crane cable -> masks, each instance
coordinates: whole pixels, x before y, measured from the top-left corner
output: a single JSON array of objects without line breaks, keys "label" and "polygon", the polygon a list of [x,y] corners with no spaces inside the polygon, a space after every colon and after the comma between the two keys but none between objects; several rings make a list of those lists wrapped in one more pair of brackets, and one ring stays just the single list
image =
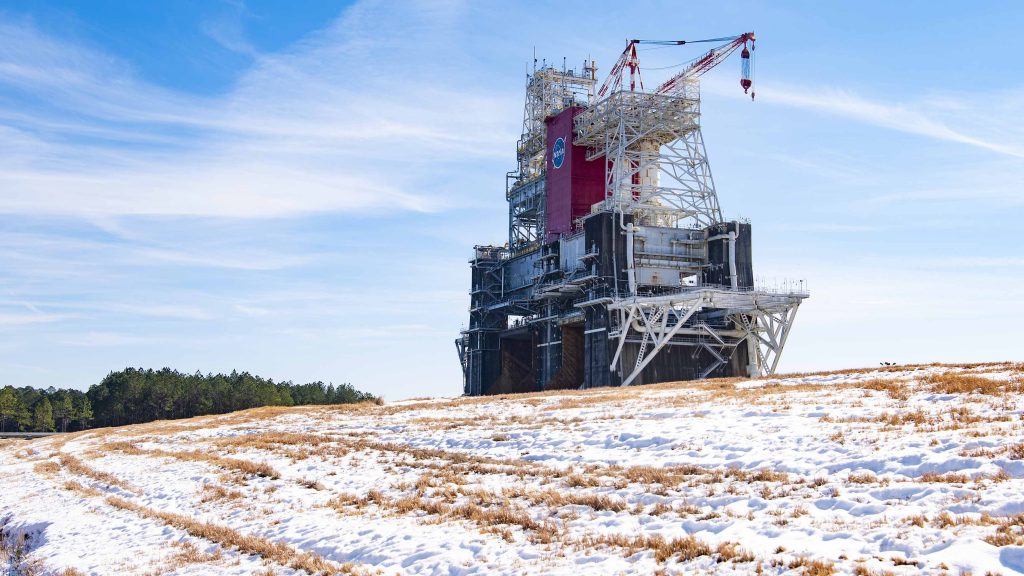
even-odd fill
[{"label": "crane cable", "polygon": [[726,42],[735,40],[741,36],[736,35],[735,36],[714,38],[710,39],[694,40],[647,40],[637,39],[631,40],[632,43],[639,44],[649,44],[666,46],[681,45],[697,43],[720,42]]},{"label": "crane cable", "polygon": [[[637,44],[657,45],[659,48],[649,48],[643,51],[647,52],[655,50],[659,50],[671,47],[689,44],[733,41],[741,36],[737,35],[736,36],[697,40],[678,40],[674,41],[670,40],[647,40],[637,39],[631,40],[632,43]],[[703,56],[698,56],[689,60],[677,64],[659,67],[646,67],[645,69],[649,71],[657,71],[668,70],[688,66]],[[753,69],[750,74],[753,76]]]}]

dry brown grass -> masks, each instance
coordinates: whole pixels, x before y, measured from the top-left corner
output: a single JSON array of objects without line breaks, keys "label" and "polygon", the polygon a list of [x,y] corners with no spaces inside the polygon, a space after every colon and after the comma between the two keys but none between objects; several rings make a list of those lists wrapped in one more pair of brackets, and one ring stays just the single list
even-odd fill
[{"label": "dry brown grass", "polygon": [[[752,397],[762,394],[790,390],[813,390],[821,387],[815,385],[805,386],[787,386],[774,390],[769,388],[740,390],[734,388],[734,384],[751,378],[720,378],[703,380],[659,383],[634,388],[593,389],[574,392],[573,396],[563,399],[561,405],[558,400],[551,406],[553,410],[587,407],[610,402],[627,402],[645,390],[681,390],[710,393],[715,396]],[[533,405],[539,400],[553,396],[565,396],[565,390],[550,391],[471,398],[447,399],[441,400],[431,399],[395,406],[376,407],[375,414],[388,415],[409,411],[472,406],[483,403],[509,401]],[[1001,370],[1020,370],[1015,364],[1007,362],[989,363],[935,363],[844,369],[821,372],[785,373],[754,380],[777,380],[816,375],[847,375],[877,373],[913,372],[935,367],[966,370],[996,371]],[[850,387],[876,387],[869,379],[866,386],[861,383],[853,383]],[[877,384],[877,389],[889,392],[890,387],[886,384]],[[897,397],[902,394],[897,387],[895,393]]]},{"label": "dry brown grass", "polygon": [[52,461],[37,462],[33,467],[33,472],[40,475],[48,475],[46,476],[54,475],[60,471],[60,465],[59,463]]},{"label": "dry brown grass", "polygon": [[208,522],[201,522],[184,515],[160,511],[137,504],[115,496],[108,496],[105,502],[114,507],[133,512],[148,519],[157,520],[184,531],[197,538],[201,538],[238,551],[245,554],[253,554],[283,566],[315,575],[324,574],[357,574],[362,572],[351,564],[337,564],[311,552],[301,552],[280,541],[275,542],[255,535],[245,535],[229,527]]},{"label": "dry brown grass", "polygon": [[1002,482],[1007,481],[1013,479],[1012,475],[1006,470],[1000,467],[999,471],[993,474],[986,475],[976,478],[976,481],[983,479],[990,480],[994,482]]},{"label": "dry brown grass", "polygon": [[325,489],[324,485],[320,482],[318,480],[306,478],[301,478],[296,480],[296,483],[308,489],[320,491]]},{"label": "dry brown grass", "polygon": [[922,482],[935,483],[949,483],[953,484],[970,482],[970,477],[965,474],[952,472],[943,474],[928,472],[920,476],[917,480]]},{"label": "dry brown grass", "polygon": [[212,552],[202,552],[193,542],[183,541],[175,544],[175,547],[180,548],[171,558],[172,565],[172,569],[180,569],[187,565],[214,562],[222,559],[223,555],[220,549],[216,549]]},{"label": "dry brown grass", "polygon": [[925,526],[927,522],[927,517],[923,515],[915,515],[904,518],[904,522],[916,526],[920,528]]},{"label": "dry brown grass", "polygon": [[[379,408],[375,402],[363,402],[361,403],[324,406],[295,406],[291,407],[279,406],[271,406],[248,409],[227,414],[206,416],[201,418],[215,421],[220,424],[240,425],[250,423],[257,423],[262,424],[269,420],[283,415],[296,414],[308,415],[315,412],[332,413],[346,413],[369,412]],[[210,426],[208,421],[205,426]]]},{"label": "dry brown grass", "polygon": [[215,501],[244,499],[244,495],[242,492],[216,484],[210,484],[208,483],[201,486],[201,502],[206,503]]},{"label": "dry brown grass", "polygon": [[[171,544],[174,552],[159,561],[152,562],[146,572],[140,576],[159,576],[183,570],[187,571],[189,567],[198,564],[204,564],[218,562],[223,559],[223,555],[219,547],[215,546],[212,552],[201,551],[195,544],[189,541],[178,541]],[[207,572],[219,572],[208,567]]]},{"label": "dry brown grass", "polygon": [[349,507],[361,508],[367,504],[368,500],[353,493],[347,492],[342,492],[337,494],[334,498],[330,499],[325,505],[339,511],[344,511]]},{"label": "dry brown grass", "polygon": [[508,543],[515,543],[515,536],[509,528],[504,526],[492,526],[483,528],[482,531],[489,534],[494,534],[498,536]]},{"label": "dry brown grass", "polygon": [[691,535],[679,538],[667,539],[659,535],[635,535],[613,534],[611,535],[586,536],[575,541],[575,545],[587,548],[595,548],[606,546],[621,548],[625,550],[626,555],[631,555],[643,550],[652,550],[657,562],[662,563],[670,559],[675,559],[680,562],[685,562],[704,556],[710,556],[713,552],[711,546]]},{"label": "dry brown grass", "polygon": [[73,455],[66,453],[61,453],[59,457],[60,463],[63,468],[74,474],[87,477],[107,485],[117,487],[129,492],[139,494],[141,491],[124,480],[120,479],[109,473],[97,470],[85,464]]},{"label": "dry brown grass", "polygon": [[305,459],[314,454],[320,455],[328,452],[327,447],[337,439],[326,435],[316,434],[301,434],[271,431],[216,439],[211,443],[216,447],[231,451],[244,450],[259,450],[280,453],[295,460]]},{"label": "dry brown grass", "polygon": [[500,506],[494,506],[485,508],[470,503],[459,506],[451,507],[448,512],[451,516],[463,518],[485,526],[497,524],[502,525],[512,525],[519,526],[525,530],[534,531],[540,530],[545,524],[532,518],[526,510],[512,504]]},{"label": "dry brown grass", "polygon": [[499,499],[519,498],[527,501],[534,505],[544,505],[550,507],[558,507],[570,505],[579,506],[586,506],[596,511],[608,511],[619,512],[628,509],[628,503],[623,499],[602,494],[569,492],[549,488],[542,490],[517,487],[507,487],[499,494],[490,493],[489,498],[483,490],[461,490],[463,494],[477,497],[487,501],[493,502]]},{"label": "dry brown grass", "polygon": [[280,474],[272,467],[267,464],[234,458],[224,457],[214,454],[197,451],[171,451],[160,449],[142,449],[133,444],[125,442],[115,442],[104,444],[103,449],[109,451],[116,451],[131,455],[151,457],[165,457],[184,461],[203,462],[208,463],[220,468],[241,473],[245,475],[263,477],[273,479],[280,479]]},{"label": "dry brown grass", "polygon": [[592,475],[587,475],[575,473],[572,473],[564,478],[564,482],[568,487],[575,488],[595,487],[602,485],[599,479]]},{"label": "dry brown grass", "polygon": [[1019,443],[1009,447],[1007,451],[1008,458],[1018,460],[1024,460],[1024,443]]},{"label": "dry brown grass", "polygon": [[833,563],[821,560],[806,558],[808,557],[798,557],[790,562],[787,566],[791,569],[803,568],[801,574],[804,576],[832,576],[836,573]]},{"label": "dry brown grass", "polygon": [[[673,487],[685,480],[705,484],[716,484],[724,476],[744,481],[769,481],[784,482],[788,479],[787,475],[769,470],[751,472],[735,469],[712,469],[691,465],[664,467],[640,466],[628,467],[593,465],[586,466],[582,472],[577,469],[558,469],[538,463],[515,458],[495,458],[437,449],[418,448],[396,443],[383,442],[371,437],[346,437],[336,436],[318,449],[324,456],[331,455],[337,456],[372,451],[410,458],[393,460],[396,465],[416,467],[449,477],[455,483],[465,483],[460,479],[470,474],[515,476],[519,478],[534,477],[545,479],[561,479],[568,485],[574,487],[591,487],[606,484],[622,488],[632,482],[646,484],[659,485],[665,488]],[[241,437],[228,440],[236,445],[263,446],[272,449],[275,442],[299,442],[305,439],[295,436],[275,438],[258,434],[258,438]],[[664,493],[663,488],[654,492]]]},{"label": "dry brown grass", "polygon": [[871,570],[867,568],[861,564],[857,564],[854,568],[853,572],[854,576],[895,576],[895,573],[890,571],[877,571]]},{"label": "dry brown grass", "polygon": [[740,547],[737,543],[729,542],[722,542],[715,548],[716,560],[719,562],[724,562],[731,561],[735,563],[742,563],[753,562],[756,558],[752,553]]},{"label": "dry brown grass", "polygon": [[675,484],[675,476],[671,472],[664,468],[649,466],[631,466],[623,470],[622,476],[631,482],[647,484],[657,484],[668,485]]},{"label": "dry brown grass", "polygon": [[82,494],[88,496],[92,496],[92,497],[104,495],[102,491],[96,489],[82,484],[74,480],[68,480],[63,485],[64,489]]},{"label": "dry brown grass", "polygon": [[999,396],[1009,392],[1022,392],[1020,382],[1000,380],[959,372],[948,372],[928,376],[924,381],[932,392],[946,394],[979,394]]},{"label": "dry brown grass", "polygon": [[928,423],[933,419],[928,413],[920,409],[912,411],[888,413],[890,412],[884,412],[874,419],[876,421],[891,426],[902,426],[908,424],[912,424],[920,426]]},{"label": "dry brown grass", "polygon": [[936,515],[932,520],[932,524],[936,527],[942,529],[957,525],[957,518],[947,511],[943,511]]},{"label": "dry brown grass", "polygon": [[534,519],[522,508],[506,500],[499,504],[484,506],[471,502],[455,506],[444,499],[427,498],[416,495],[405,496],[397,499],[390,499],[379,492],[371,490],[365,497],[361,498],[348,494],[340,495],[326,504],[333,508],[344,507],[354,505],[360,507],[373,503],[381,507],[405,514],[416,513],[424,513],[448,519],[462,519],[471,521],[485,527],[500,525],[517,526],[527,531],[536,532],[550,527]]},{"label": "dry brown grass", "polygon": [[854,385],[860,388],[886,392],[890,398],[897,400],[904,401],[908,399],[911,394],[906,381],[893,379],[874,379],[859,382]]},{"label": "dry brown grass", "polygon": [[161,456],[171,457],[179,460],[188,461],[206,462],[223,469],[236,471],[246,475],[276,479],[280,479],[280,474],[272,467],[267,464],[234,458],[223,457],[198,451],[178,452],[159,451]]},{"label": "dry brown grass", "polygon": [[664,502],[658,502],[652,506],[652,507],[647,513],[653,516],[658,516],[670,513],[676,510],[669,504]]},{"label": "dry brown grass", "polygon": [[751,475],[745,477],[739,476],[730,469],[725,475],[741,480],[763,482],[788,482],[789,478],[786,473],[776,472],[766,468],[761,468]]},{"label": "dry brown grass", "polygon": [[[493,534],[509,542],[522,541],[517,525],[534,542],[563,536],[570,542],[565,532],[566,517],[586,515],[587,511],[553,508],[574,505],[615,512],[637,509],[636,504],[588,489],[598,487],[627,487],[622,482],[650,485],[659,494],[705,485],[708,491],[732,490],[736,493],[761,491],[772,498],[807,489],[811,479],[799,479],[789,486],[743,486],[743,482],[790,483],[789,475],[769,470],[709,469],[695,466],[661,467],[576,466],[565,471],[522,459],[481,458],[463,453],[424,449],[385,443],[371,437],[352,436],[340,438],[321,435],[260,433],[209,442],[225,449],[281,451],[282,447],[295,448],[288,455],[316,453],[370,462],[387,460],[387,466],[420,468],[425,472],[417,482],[415,473],[402,475],[402,494],[416,486],[417,496],[397,496],[391,500],[377,490],[362,496],[344,493],[331,500],[336,508],[377,505],[389,511],[420,516],[424,513],[479,523],[482,531]],[[887,416],[887,425],[978,422],[978,415],[966,409],[929,414],[920,410]],[[549,488],[517,488],[489,493],[465,488],[467,482],[476,482],[481,474],[507,476],[511,483],[528,477],[538,479],[542,484],[577,489],[561,491]],[[631,390],[580,399],[551,400],[517,397],[518,402],[570,407],[617,402],[640,392]],[[879,380],[852,386],[883,391],[895,400],[915,389],[905,383]],[[652,514],[684,513],[664,503],[652,504],[649,499],[636,515],[647,511]],[[952,474],[926,475],[916,481],[931,482],[967,482],[971,479]],[[720,561],[732,561],[731,554],[744,555],[743,549],[719,548],[710,553]],[[139,455],[160,455],[183,459],[199,459],[210,462],[210,458],[160,451],[138,451]],[[703,390],[717,390],[718,384],[708,382],[665,385]],[[851,475],[849,482],[866,484],[879,481],[872,474]],[[503,443],[508,434],[494,432],[483,425],[484,437]],[[832,574],[828,572],[801,563],[804,574]],[[516,499],[504,517],[498,514],[503,502]],[[849,443],[863,441],[865,434],[850,434]],[[906,520],[910,525],[921,527],[926,518]],[[562,526],[544,520],[546,514],[557,518]],[[301,486],[315,481],[305,479],[290,479]],[[469,403],[460,400],[451,404],[464,409]],[[547,506],[550,510],[536,510],[526,504]],[[527,513],[528,521],[514,515],[516,511]],[[1015,449],[998,446],[998,454]],[[469,504],[459,498],[472,494]],[[1024,443],[1017,446],[1024,459]],[[735,481],[720,485],[725,477]],[[523,522],[534,523],[525,528]]]},{"label": "dry brown grass", "polygon": [[1018,514],[1003,519],[999,522],[995,533],[983,538],[986,542],[994,546],[1020,546],[1024,545],[1024,514]]}]

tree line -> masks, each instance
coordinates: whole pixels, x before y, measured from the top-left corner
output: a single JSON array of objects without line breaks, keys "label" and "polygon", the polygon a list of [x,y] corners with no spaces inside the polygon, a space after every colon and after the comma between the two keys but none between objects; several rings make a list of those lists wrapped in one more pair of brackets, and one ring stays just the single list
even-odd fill
[{"label": "tree line", "polygon": [[129,368],[110,374],[84,392],[78,390],[5,386],[0,392],[0,432],[54,432],[68,432],[97,427],[116,426],[231,412],[256,407],[354,403],[366,401],[379,401],[375,396],[358,390],[349,384],[334,385],[321,382],[295,384],[289,381],[277,382],[244,372],[234,371],[230,374],[186,374],[167,368],[159,370],[135,368]]}]

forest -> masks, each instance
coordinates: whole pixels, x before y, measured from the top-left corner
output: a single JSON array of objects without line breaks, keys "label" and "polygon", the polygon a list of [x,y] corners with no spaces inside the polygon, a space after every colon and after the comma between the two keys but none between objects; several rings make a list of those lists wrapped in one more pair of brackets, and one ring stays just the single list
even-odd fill
[{"label": "forest", "polygon": [[185,374],[166,367],[160,370],[128,368],[111,374],[84,392],[80,390],[5,386],[0,392],[0,432],[68,432],[100,427],[116,426],[231,412],[255,407],[353,403],[379,400],[373,395],[357,390],[349,384],[334,385],[321,382],[295,384],[289,381],[277,382],[244,372],[227,374]]}]

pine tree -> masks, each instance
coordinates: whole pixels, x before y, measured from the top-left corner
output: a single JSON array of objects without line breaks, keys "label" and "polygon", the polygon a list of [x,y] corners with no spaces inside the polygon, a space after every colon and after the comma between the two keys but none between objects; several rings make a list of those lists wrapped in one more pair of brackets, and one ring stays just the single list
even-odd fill
[{"label": "pine tree", "polygon": [[93,413],[90,401],[87,397],[82,396],[80,404],[76,412],[76,418],[79,422],[81,429],[87,429],[93,417]]},{"label": "pine tree", "polygon": [[28,406],[21,396],[16,396],[14,416],[14,421],[16,425],[16,431],[25,431],[29,430],[32,422],[32,416]]},{"label": "pine tree", "polygon": [[61,432],[67,432],[68,426],[70,422],[74,417],[74,408],[71,396],[69,394],[65,394],[60,402],[60,406],[59,410],[60,414]]},{"label": "pine tree", "polygon": [[48,399],[44,397],[34,406],[33,421],[33,427],[36,432],[50,432],[54,431],[54,423],[52,406]]},{"label": "pine tree", "polygon": [[7,387],[0,391],[0,432],[7,432],[7,424],[9,420],[14,421],[17,407],[17,399],[11,387]]}]

